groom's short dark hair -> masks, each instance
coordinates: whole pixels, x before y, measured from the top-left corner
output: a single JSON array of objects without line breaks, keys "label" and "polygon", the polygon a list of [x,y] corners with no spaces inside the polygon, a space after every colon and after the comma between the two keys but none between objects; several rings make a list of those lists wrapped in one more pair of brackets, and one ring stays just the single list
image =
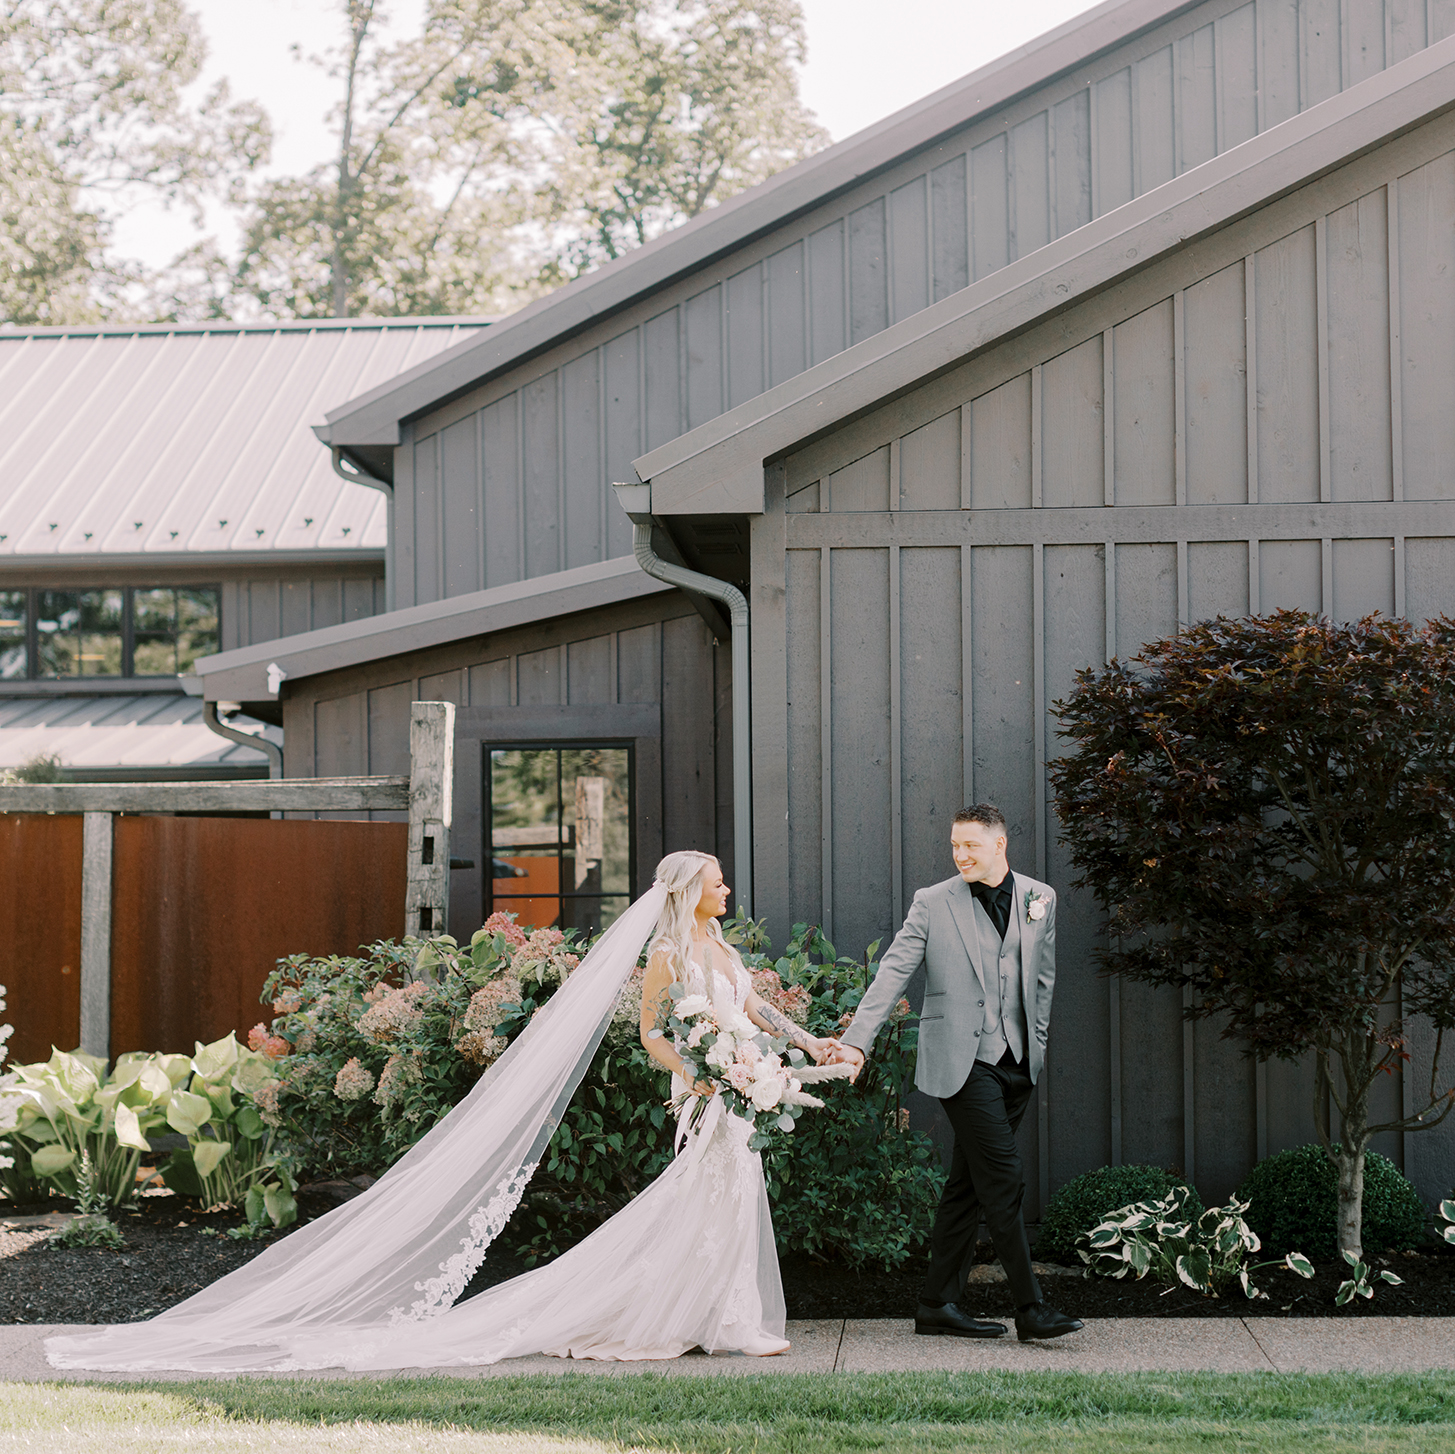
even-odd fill
[{"label": "groom's short dark hair", "polygon": [[979,803],[961,808],[954,816],[953,823],[978,823],[998,833],[1004,833],[1007,829],[1007,821],[1004,815],[995,805],[988,803]]}]

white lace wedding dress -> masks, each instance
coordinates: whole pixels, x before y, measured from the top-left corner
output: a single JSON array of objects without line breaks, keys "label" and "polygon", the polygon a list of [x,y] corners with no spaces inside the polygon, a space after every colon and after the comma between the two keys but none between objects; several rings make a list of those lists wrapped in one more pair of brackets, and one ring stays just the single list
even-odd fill
[{"label": "white lace wedding dress", "polygon": [[[47,1358],[55,1368],[232,1373],[340,1367],[357,1371],[484,1364],[535,1353],[612,1360],[669,1359],[694,1349],[764,1355],[786,1350],[785,1308],[760,1157],[748,1149],[750,1126],[713,1099],[667,1170],[583,1242],[551,1262],[463,1302],[455,1301],[516,1207],[614,1011],[618,997],[665,903],[666,891],[656,885],[624,914],[465,1099],[365,1194],[283,1239],[250,1263],[147,1322],[98,1328],[47,1339]],[[744,1006],[752,984],[741,966],[713,981]],[[693,964],[689,992],[706,992],[702,967]]]},{"label": "white lace wedding dress", "polygon": [[[760,1156],[747,1148],[751,1124],[724,1112],[716,1099],[674,1160],[654,1182],[582,1242],[549,1263],[489,1289],[427,1321],[414,1323],[367,1347],[337,1348],[333,1362],[355,1371],[482,1364],[537,1353],[584,1359],[631,1360],[674,1358],[693,1349],[766,1355],[786,1350],[786,1312]],[[736,1005],[742,1009],[751,985],[745,972],[736,971]],[[689,993],[705,993],[701,967],[694,963]],[[674,1076],[674,1093],[685,1088]]]}]

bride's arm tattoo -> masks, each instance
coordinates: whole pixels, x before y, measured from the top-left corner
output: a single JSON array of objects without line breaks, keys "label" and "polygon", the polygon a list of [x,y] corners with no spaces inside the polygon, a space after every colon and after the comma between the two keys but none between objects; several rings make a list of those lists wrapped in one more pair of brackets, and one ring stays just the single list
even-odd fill
[{"label": "bride's arm tattoo", "polygon": [[756,1007],[757,1015],[779,1034],[793,1043],[806,1049],[811,1038],[807,1032],[774,1007],[766,1002],[761,1002]]}]

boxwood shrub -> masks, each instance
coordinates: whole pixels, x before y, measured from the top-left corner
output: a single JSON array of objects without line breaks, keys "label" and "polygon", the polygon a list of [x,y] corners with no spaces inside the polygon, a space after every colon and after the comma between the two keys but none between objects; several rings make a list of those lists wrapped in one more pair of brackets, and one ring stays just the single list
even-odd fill
[{"label": "boxwood shrub", "polygon": [[[1174,1188],[1187,1184],[1177,1173],[1149,1165],[1106,1166],[1077,1176],[1060,1187],[1052,1196],[1044,1212],[1035,1248],[1037,1257],[1044,1261],[1078,1265],[1077,1239],[1103,1219],[1108,1213],[1129,1204],[1163,1196]],[[1204,1207],[1193,1190],[1193,1215],[1200,1215]]]},{"label": "boxwood shrub", "polygon": [[[1310,1144],[1274,1154],[1258,1164],[1241,1184],[1236,1196],[1251,1202],[1245,1218],[1272,1257],[1297,1249],[1316,1262],[1338,1260],[1337,1215],[1337,1171],[1320,1145]],[[1414,1187],[1387,1158],[1371,1150],[1365,1156],[1362,1231],[1362,1247],[1367,1254],[1415,1247],[1424,1235],[1428,1215]]]}]

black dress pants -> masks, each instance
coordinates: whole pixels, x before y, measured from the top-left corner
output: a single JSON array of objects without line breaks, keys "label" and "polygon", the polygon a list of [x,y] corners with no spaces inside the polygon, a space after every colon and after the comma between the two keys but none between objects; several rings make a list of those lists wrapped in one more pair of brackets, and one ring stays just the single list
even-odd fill
[{"label": "black dress pants", "polygon": [[1034,1272],[1022,1212],[1025,1189],[1024,1174],[1015,1134],[1034,1092],[1026,1061],[1015,1062],[1008,1051],[997,1065],[977,1061],[967,1081],[955,1095],[941,1100],[954,1132],[954,1153],[933,1228],[931,1260],[922,1299],[929,1303],[955,1302],[964,1294],[982,1213],[1017,1307],[1041,1301],[1041,1290]]}]

